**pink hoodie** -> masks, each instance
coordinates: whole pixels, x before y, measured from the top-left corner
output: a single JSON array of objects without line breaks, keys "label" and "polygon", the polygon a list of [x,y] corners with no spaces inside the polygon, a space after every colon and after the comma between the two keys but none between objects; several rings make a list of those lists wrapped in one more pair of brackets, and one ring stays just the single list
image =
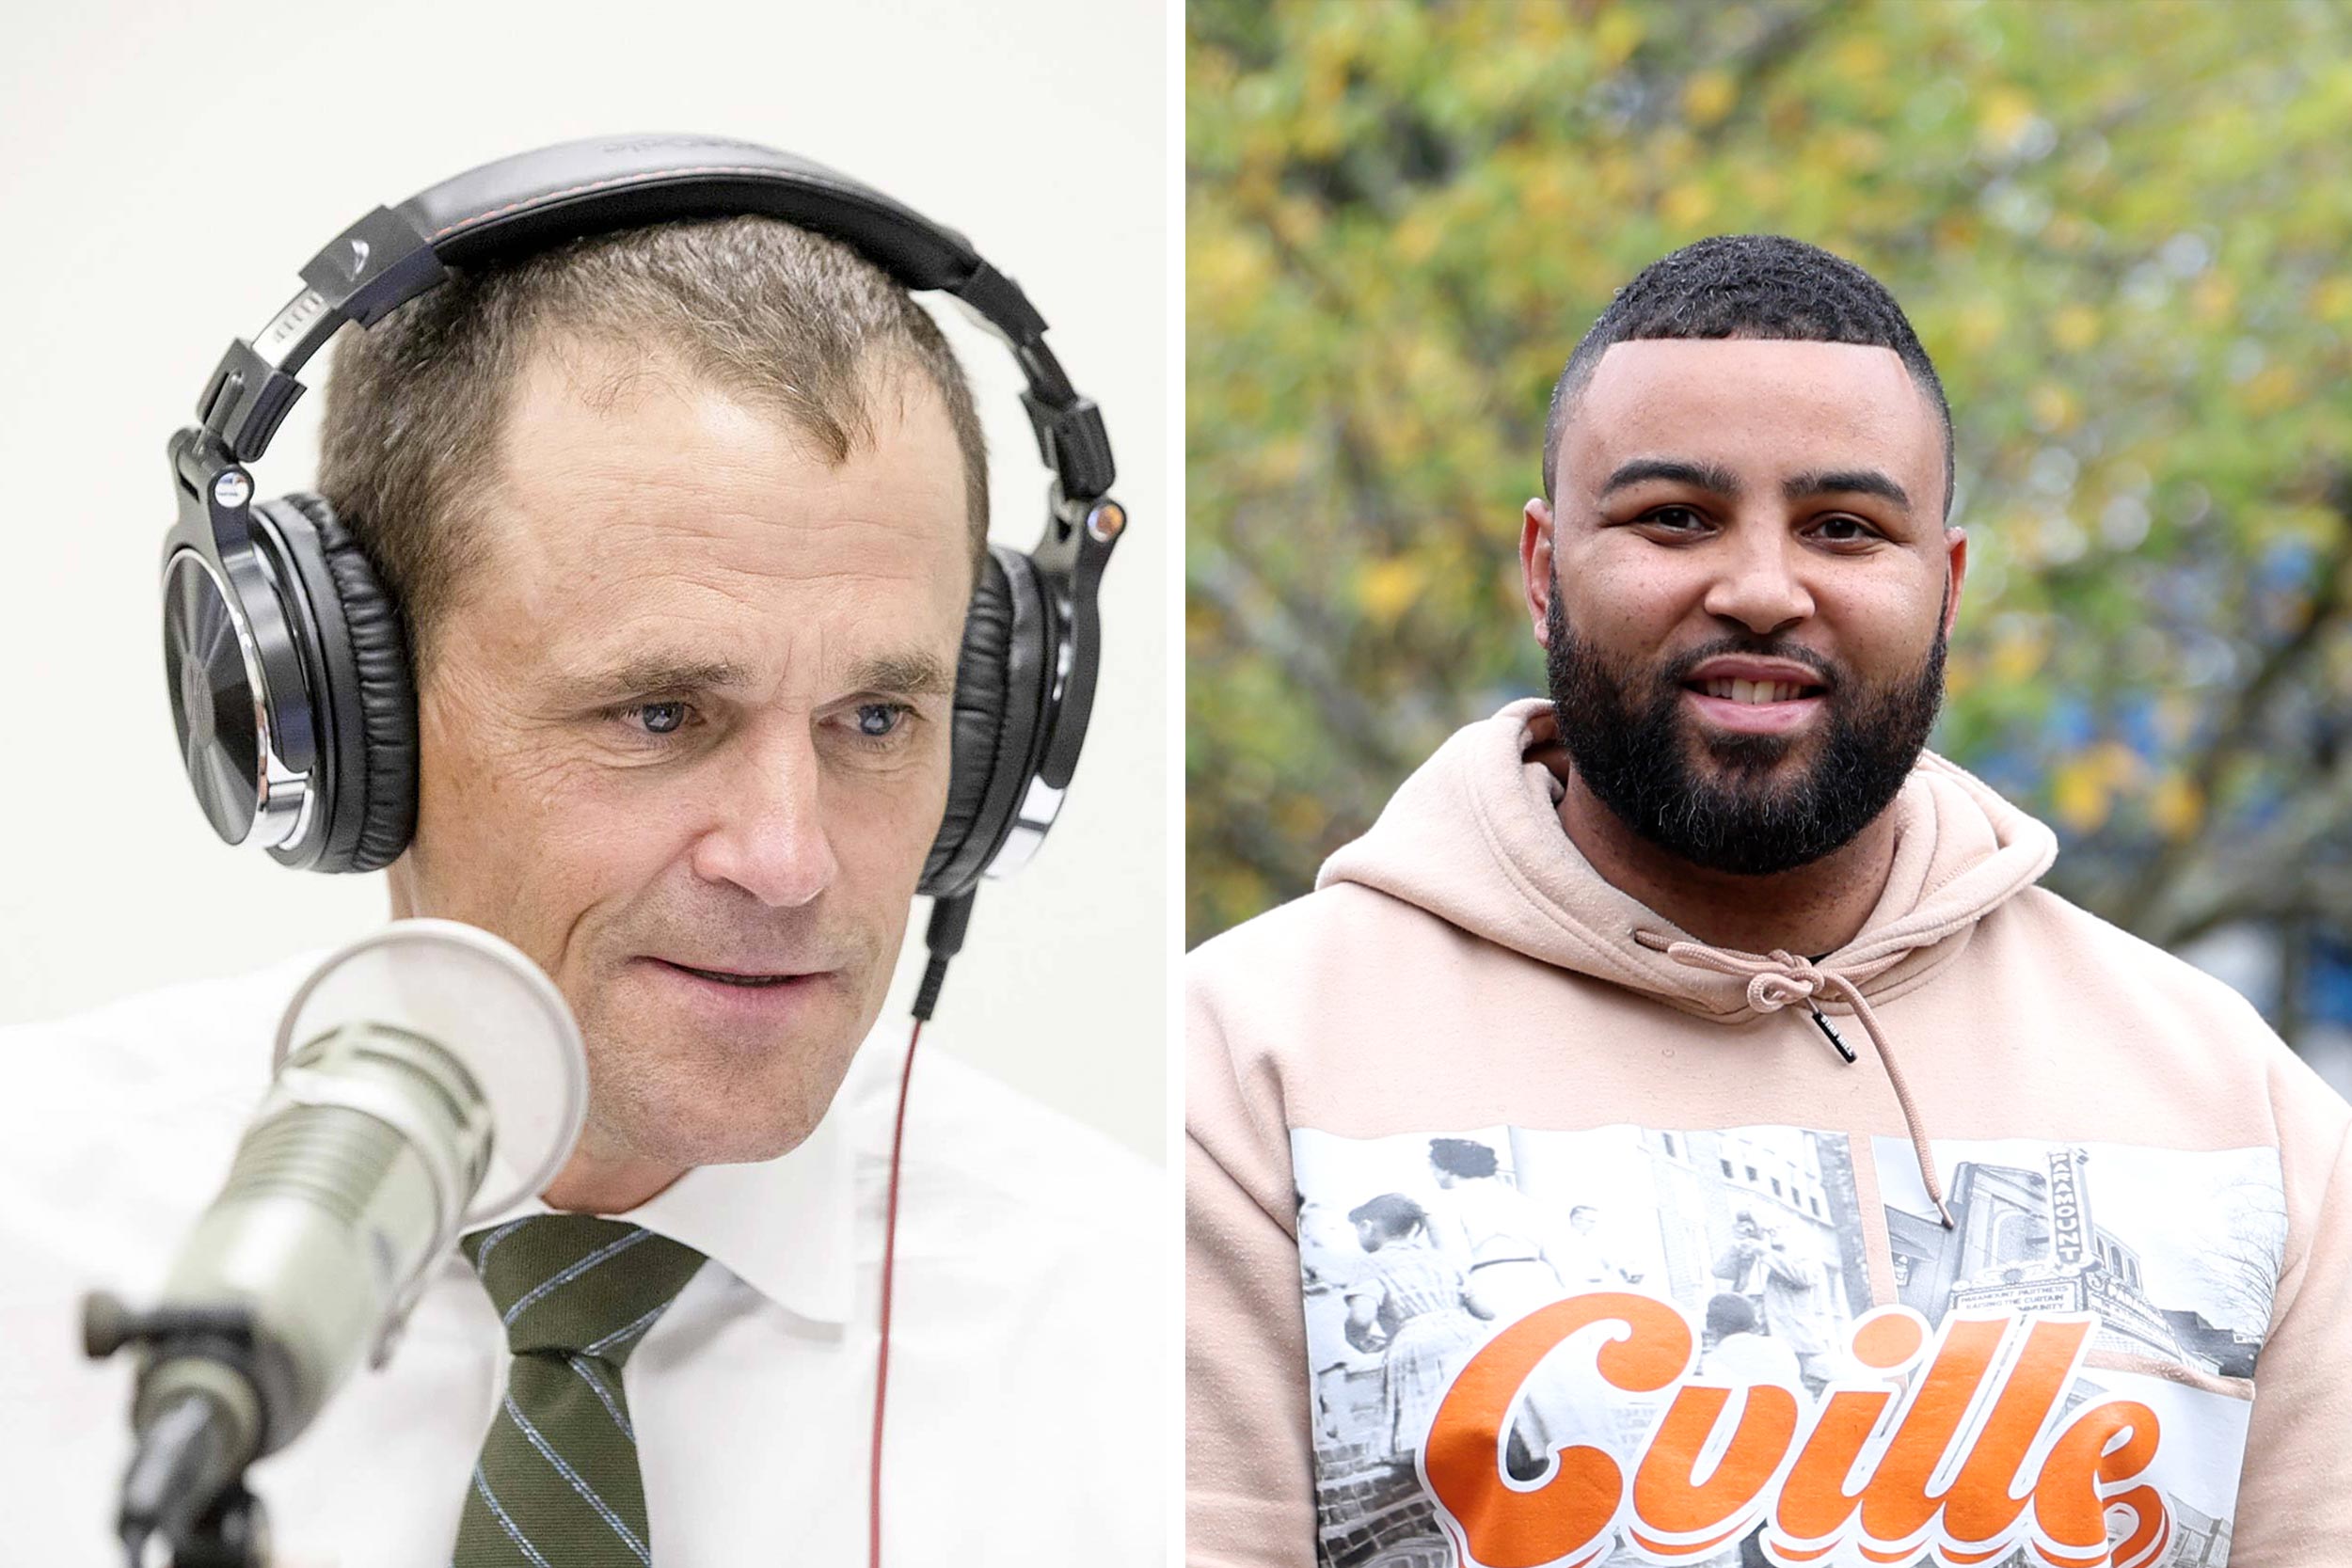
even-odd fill
[{"label": "pink hoodie", "polygon": [[1818,961],[1708,948],[1599,879],[1559,827],[1549,707],[1529,700],[1458,733],[1403,786],[1373,830],[1326,864],[1316,892],[1201,946],[1189,959],[1188,1552],[1193,1564],[1406,1564],[1798,1563],[2318,1564],[2352,1560],[2352,1265],[2346,1259],[2348,1110],[2227,987],[2033,885],[2056,856],[2053,834],[1960,768],[1924,754],[1897,800],[1893,874],[1858,937]]}]

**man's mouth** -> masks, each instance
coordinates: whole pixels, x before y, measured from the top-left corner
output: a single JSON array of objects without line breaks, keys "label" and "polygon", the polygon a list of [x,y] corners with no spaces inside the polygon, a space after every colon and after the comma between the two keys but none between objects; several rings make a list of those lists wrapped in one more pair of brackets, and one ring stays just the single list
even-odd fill
[{"label": "man's mouth", "polygon": [[1702,695],[1746,705],[1759,705],[1795,701],[1822,695],[1826,689],[1823,686],[1780,681],[1756,681],[1726,678],[1685,682],[1685,689]]},{"label": "man's mouth", "polygon": [[707,969],[655,958],[654,962],[703,980],[723,985],[751,989],[776,987],[817,977],[811,973],[765,973]]}]

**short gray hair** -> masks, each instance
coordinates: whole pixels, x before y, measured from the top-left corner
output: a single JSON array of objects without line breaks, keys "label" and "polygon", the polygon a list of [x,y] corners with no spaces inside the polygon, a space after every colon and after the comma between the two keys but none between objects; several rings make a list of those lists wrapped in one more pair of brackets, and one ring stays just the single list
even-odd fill
[{"label": "short gray hair", "polygon": [[508,263],[459,273],[364,332],[347,331],[338,346],[325,401],[319,489],[358,541],[401,608],[414,658],[422,667],[436,621],[481,548],[471,504],[491,481],[507,393],[536,346],[567,338],[664,350],[711,385],[772,409],[836,465],[873,440],[872,400],[905,373],[926,379],[941,395],[961,448],[974,566],[986,552],[988,493],[985,446],[967,379],[935,322],[896,281],[845,245],[771,218],[745,216],[644,227],[585,238]]}]

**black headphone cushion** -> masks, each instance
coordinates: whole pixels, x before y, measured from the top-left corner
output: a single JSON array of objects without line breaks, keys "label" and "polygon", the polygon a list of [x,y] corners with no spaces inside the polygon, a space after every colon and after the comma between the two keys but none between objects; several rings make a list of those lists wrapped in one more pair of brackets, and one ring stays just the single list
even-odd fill
[{"label": "black headphone cushion", "polygon": [[1015,625],[1015,610],[1003,567],[991,551],[980,560],[961,647],[952,718],[952,766],[946,814],[923,872],[923,888],[932,892],[939,878],[960,859],[984,810],[1004,744],[1008,671]]},{"label": "black headphone cushion", "polygon": [[[336,724],[353,722],[352,709],[360,727],[360,777],[338,781],[334,809],[342,822],[328,826],[328,851],[317,870],[368,872],[390,864],[408,845],[416,823],[418,743],[416,715],[405,635],[396,603],[383,588],[365,551],[322,496],[297,492],[283,498],[317,529],[326,565],[337,592],[356,674],[356,703],[337,690]],[[357,813],[358,835],[347,853],[334,848],[349,813]]]}]

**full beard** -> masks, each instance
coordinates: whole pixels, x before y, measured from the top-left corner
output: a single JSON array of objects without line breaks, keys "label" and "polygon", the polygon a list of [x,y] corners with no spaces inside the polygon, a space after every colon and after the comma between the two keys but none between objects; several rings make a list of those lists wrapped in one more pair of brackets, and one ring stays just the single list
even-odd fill
[{"label": "full beard", "polygon": [[[1614,665],[1569,632],[1555,591],[1548,613],[1547,671],[1559,734],[1581,780],[1633,833],[1668,853],[1709,871],[1764,877],[1808,864],[1850,843],[1892,802],[1923,749],[1942,701],[1946,639],[1941,625],[1919,673],[1875,689],[1836,681],[1827,694],[1826,730],[1811,766],[1796,778],[1776,782],[1772,776],[1791,750],[1807,742],[1803,735],[1694,734],[1684,717],[1682,679],[1704,660],[1728,655],[1791,656],[1734,641],[1696,650],[1658,679],[1640,668]],[[1692,758],[1700,748],[1717,766],[1703,769]]]}]

